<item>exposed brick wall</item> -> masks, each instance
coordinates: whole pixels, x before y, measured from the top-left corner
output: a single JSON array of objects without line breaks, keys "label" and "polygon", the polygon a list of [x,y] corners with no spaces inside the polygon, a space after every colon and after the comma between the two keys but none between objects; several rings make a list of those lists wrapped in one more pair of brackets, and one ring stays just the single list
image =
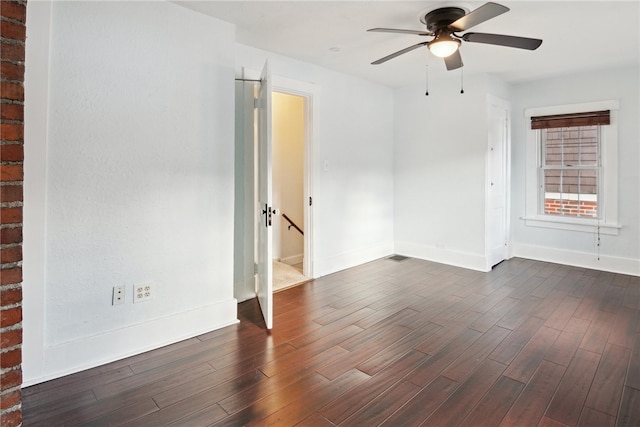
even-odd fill
[{"label": "exposed brick wall", "polygon": [[24,81],[26,26],[26,0],[13,1],[1,0],[0,5],[0,427],[19,426],[22,422],[21,404],[22,360],[22,231],[24,136]]},{"label": "exposed brick wall", "polygon": [[564,200],[554,199],[545,199],[545,213],[550,214],[570,216],[590,217],[597,218],[597,202],[587,201]]}]

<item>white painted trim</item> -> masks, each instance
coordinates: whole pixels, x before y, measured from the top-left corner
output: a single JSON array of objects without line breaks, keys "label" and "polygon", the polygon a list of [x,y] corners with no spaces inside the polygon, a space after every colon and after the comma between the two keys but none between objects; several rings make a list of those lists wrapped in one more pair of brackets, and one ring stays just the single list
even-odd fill
[{"label": "white painted trim", "polygon": [[592,253],[563,250],[550,247],[544,247],[540,246],[515,243],[513,246],[513,256],[518,257],[573,266],[636,276],[640,276],[640,260],[636,259],[617,257],[605,255],[599,255]]},{"label": "white painted trim", "polygon": [[582,201],[597,202],[597,195],[593,194],[566,193],[552,192],[545,192],[545,199],[550,199],[576,201]]},{"label": "white painted trim", "polygon": [[490,271],[490,267],[487,267],[488,262],[486,256],[471,253],[438,248],[431,246],[421,245],[409,242],[400,242],[396,241],[395,246],[395,251],[397,254],[430,261],[474,270],[484,272]]},{"label": "white painted trim", "polygon": [[[29,377],[24,379],[23,386],[32,385],[95,367],[200,335],[217,329],[237,323],[237,299],[225,301],[188,311],[175,314],[93,336],[50,346],[44,348],[43,370],[38,377]],[[128,349],[124,353],[123,348]]]},{"label": "white painted trim", "polygon": [[618,235],[622,226],[618,224],[605,223],[599,224],[597,220],[591,219],[582,219],[559,216],[555,217],[550,215],[545,216],[539,215],[541,216],[525,217],[522,218],[527,226],[574,231],[585,232],[596,234],[599,229],[600,234],[613,235]]},{"label": "white painted trim", "polygon": [[604,110],[619,110],[619,100],[601,100],[603,101],[598,101],[583,103],[567,104],[551,106],[533,107],[525,109],[524,113],[525,118],[529,119],[526,124],[529,125],[530,119],[533,116],[564,114],[575,112],[595,111]]},{"label": "white painted trim", "polygon": [[281,262],[288,265],[294,265],[298,264],[303,263],[304,259],[304,254],[299,254],[291,256],[285,258],[281,258],[280,261]]},{"label": "white painted trim", "polygon": [[372,244],[362,249],[345,252],[325,258],[316,258],[315,267],[316,278],[337,272],[369,262],[394,254],[394,244],[392,240],[388,241],[381,241],[376,244]]},{"label": "white painted trim", "polygon": [[[313,160],[318,149],[315,142],[319,140],[320,119],[319,112],[321,88],[318,84],[293,79],[277,75],[272,75],[272,91],[280,92],[305,98],[305,120],[304,199],[305,204],[304,215],[305,232],[304,239],[304,247],[303,274],[308,277],[316,278],[321,276],[315,270],[315,245],[313,237],[316,229],[314,222],[313,207],[308,205],[309,198],[314,196],[314,177]],[[244,78],[249,79],[259,79],[259,73],[255,70],[248,68],[243,68]]]},{"label": "white painted trim", "polygon": [[304,115],[305,132],[304,153],[304,170],[303,195],[305,232],[303,237],[304,241],[304,255],[302,260],[303,266],[303,274],[308,277],[314,277],[314,256],[314,238],[315,232],[313,206],[309,206],[308,199],[314,195],[314,173],[315,141],[319,141],[319,110],[321,90],[320,86],[312,83],[295,80],[279,76],[273,76],[273,91],[299,96],[305,98]]}]

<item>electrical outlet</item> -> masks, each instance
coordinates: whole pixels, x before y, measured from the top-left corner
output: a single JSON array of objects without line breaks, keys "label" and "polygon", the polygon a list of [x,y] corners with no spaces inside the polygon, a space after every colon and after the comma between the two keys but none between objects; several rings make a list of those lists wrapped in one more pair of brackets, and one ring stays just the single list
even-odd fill
[{"label": "electrical outlet", "polygon": [[143,284],[134,286],[134,303],[142,302],[153,299],[153,288],[151,284]]},{"label": "electrical outlet", "polygon": [[112,298],[112,305],[115,305],[124,304],[125,300],[125,285],[119,285],[113,287]]}]

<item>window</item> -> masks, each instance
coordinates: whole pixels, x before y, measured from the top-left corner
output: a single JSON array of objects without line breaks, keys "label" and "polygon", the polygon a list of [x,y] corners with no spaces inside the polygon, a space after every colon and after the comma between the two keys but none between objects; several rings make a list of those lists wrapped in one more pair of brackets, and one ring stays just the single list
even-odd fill
[{"label": "window", "polygon": [[596,103],[529,109],[526,113],[528,127],[527,168],[527,213],[525,219],[527,225],[583,231],[598,231],[608,234],[617,234],[619,227],[617,223],[617,129],[615,119],[618,107],[614,100]]},{"label": "window", "polygon": [[571,114],[531,117],[531,129],[538,129],[538,146],[541,151],[540,156],[539,173],[541,208],[543,214],[576,217],[600,218],[598,203],[600,188],[601,163],[600,158],[600,127],[610,124],[610,110],[588,112]]}]

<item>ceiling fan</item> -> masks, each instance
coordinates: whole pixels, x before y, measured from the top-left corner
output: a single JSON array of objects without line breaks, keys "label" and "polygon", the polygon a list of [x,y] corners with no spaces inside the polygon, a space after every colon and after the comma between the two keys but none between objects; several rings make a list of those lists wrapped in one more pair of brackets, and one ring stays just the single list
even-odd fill
[{"label": "ceiling fan", "polygon": [[489,2],[468,13],[464,9],[457,7],[442,7],[426,13],[420,20],[426,26],[426,30],[416,30],[385,28],[372,28],[367,31],[376,32],[401,33],[433,37],[433,39],[413,45],[374,61],[373,65],[381,64],[396,57],[426,45],[433,54],[444,59],[447,70],[462,68],[463,64],[459,49],[462,41],[473,43],[482,43],[531,50],[537,49],[543,41],[538,39],[498,34],[480,33],[469,32],[461,35],[456,34],[511,10],[497,3]]}]

